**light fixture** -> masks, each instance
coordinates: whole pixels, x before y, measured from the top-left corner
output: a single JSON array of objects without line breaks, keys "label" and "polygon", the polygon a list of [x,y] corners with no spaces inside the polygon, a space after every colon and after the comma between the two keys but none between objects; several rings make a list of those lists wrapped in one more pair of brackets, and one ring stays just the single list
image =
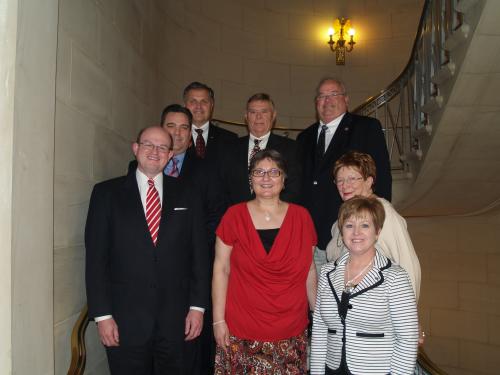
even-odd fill
[{"label": "light fixture", "polygon": [[[336,53],[336,65],[345,65],[345,58],[346,52],[352,52],[355,43],[354,40],[355,29],[351,28],[351,24],[350,20],[343,18],[338,18],[335,22],[335,27],[329,29],[329,40],[327,43],[329,44],[331,51]],[[347,34],[351,37],[348,42],[344,38],[344,34],[346,29],[348,30]],[[335,34],[335,30],[339,30],[338,35],[338,40],[334,41],[333,37],[336,33]]]}]

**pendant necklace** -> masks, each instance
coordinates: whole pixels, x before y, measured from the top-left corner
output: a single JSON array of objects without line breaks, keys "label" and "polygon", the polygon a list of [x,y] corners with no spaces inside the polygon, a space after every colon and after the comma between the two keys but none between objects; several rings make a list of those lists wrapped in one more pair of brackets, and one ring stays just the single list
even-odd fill
[{"label": "pendant necklace", "polygon": [[374,258],[355,276],[351,279],[349,279],[349,271],[350,257],[349,259],[346,268],[346,278],[349,280],[345,283],[344,290],[345,292],[349,294],[354,290],[355,286],[354,281],[364,273],[373,263]]},{"label": "pendant necklace", "polygon": [[269,213],[269,212],[266,211],[264,214],[264,218],[268,223],[271,219],[271,217]]}]

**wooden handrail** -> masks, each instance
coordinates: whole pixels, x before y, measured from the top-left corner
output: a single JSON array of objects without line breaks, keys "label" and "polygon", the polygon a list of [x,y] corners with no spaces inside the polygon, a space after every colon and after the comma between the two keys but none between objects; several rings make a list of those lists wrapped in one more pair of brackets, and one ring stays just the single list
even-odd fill
[{"label": "wooden handrail", "polygon": [[68,375],[83,375],[84,373],[86,362],[86,351],[85,334],[89,323],[88,314],[88,308],[86,304],[80,314],[73,328],[71,338],[71,351],[72,355],[71,358],[70,367],[68,371]]}]

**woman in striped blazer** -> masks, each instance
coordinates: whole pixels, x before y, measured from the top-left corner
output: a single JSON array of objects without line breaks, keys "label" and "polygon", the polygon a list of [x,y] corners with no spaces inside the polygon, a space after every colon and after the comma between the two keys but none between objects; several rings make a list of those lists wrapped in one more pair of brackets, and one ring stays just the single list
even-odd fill
[{"label": "woman in striped blazer", "polygon": [[394,263],[377,250],[375,244],[385,218],[384,208],[376,198],[367,198],[358,196],[347,201],[340,207],[338,224],[348,251],[336,261],[322,267],[318,288],[318,294],[313,319],[313,326],[311,356],[311,375],[326,374],[412,374],[415,367],[418,342],[418,323],[416,301],[408,275],[404,269]]}]

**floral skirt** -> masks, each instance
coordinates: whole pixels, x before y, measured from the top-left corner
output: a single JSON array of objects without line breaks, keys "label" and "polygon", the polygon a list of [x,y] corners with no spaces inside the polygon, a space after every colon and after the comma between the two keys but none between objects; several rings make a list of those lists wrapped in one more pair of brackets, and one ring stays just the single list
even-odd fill
[{"label": "floral skirt", "polygon": [[307,373],[307,329],[302,334],[288,339],[266,342],[241,339],[230,335],[230,346],[226,348],[217,345],[215,361],[215,375],[301,375]]}]

